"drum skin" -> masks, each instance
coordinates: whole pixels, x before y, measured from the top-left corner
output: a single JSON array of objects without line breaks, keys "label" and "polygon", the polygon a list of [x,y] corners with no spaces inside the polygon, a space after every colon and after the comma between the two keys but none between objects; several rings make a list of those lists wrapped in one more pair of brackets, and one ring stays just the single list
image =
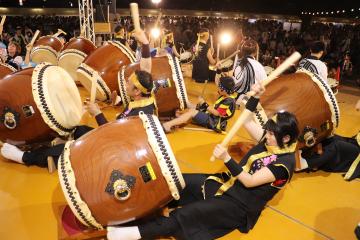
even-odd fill
[{"label": "drum skin", "polygon": [[[152,58],[152,68],[151,73],[153,81],[163,80],[170,79],[171,83],[171,87],[162,88],[161,86],[156,92],[155,96],[158,112],[159,117],[174,117],[177,109],[180,109],[180,103],[178,98],[174,80],[172,76],[173,75],[171,67],[168,61],[169,61],[167,56],[160,57],[156,57]],[[140,70],[140,63],[135,63],[127,66],[126,67],[124,75],[126,80],[128,79],[131,74],[137,70]]]},{"label": "drum skin", "polygon": [[41,45],[44,46],[48,46],[52,48],[57,52],[60,52],[63,46],[59,39],[55,37],[51,36],[44,36],[40,38],[35,42],[34,46],[34,48]]},{"label": "drum skin", "polygon": [[[293,74],[283,75],[274,80],[266,86],[266,90],[260,98],[260,102],[266,113],[266,115],[270,117],[277,112],[282,111],[287,111],[296,115],[299,124],[300,136],[303,136],[304,132],[304,128],[308,126],[316,129],[317,133],[316,138],[316,143],[320,142],[331,134],[334,128],[331,118],[332,114],[329,105],[326,101],[323,93],[316,83],[311,78],[307,73],[295,73]],[[329,126],[327,130],[321,128],[321,125],[328,123]],[[304,142],[300,141],[299,149],[300,148],[304,147]]]},{"label": "drum skin", "polygon": [[1,79],[7,75],[13,73],[14,71],[10,65],[2,63],[0,63],[0,79]]},{"label": "drum skin", "polygon": [[[124,120],[109,123],[98,128],[83,136],[70,145],[70,159],[72,168],[75,175],[77,189],[80,194],[82,199],[88,206],[97,222],[104,226],[121,222],[125,222],[143,217],[165,205],[172,199],[168,186],[165,180],[162,176],[161,171],[149,142],[140,117],[135,117]],[[131,191],[131,195],[126,201],[119,201],[112,195],[105,191],[110,179],[111,174],[114,170],[118,170],[125,176],[131,176],[136,178],[135,183]],[[146,165],[149,161],[155,173],[157,179],[145,182],[140,173],[139,168]],[[61,167],[59,167],[59,174],[61,177]]]},{"label": "drum skin", "polygon": [[78,37],[80,38],[73,38],[68,42],[65,44],[62,50],[62,51],[70,49],[75,49],[80,51],[86,54],[87,55],[91,54],[96,48],[94,44],[90,41],[88,39],[82,38]]},{"label": "drum skin", "polygon": [[[87,56],[83,62],[87,65],[96,70],[103,79],[109,88],[110,92],[117,91],[119,94],[119,88],[117,78],[118,80],[118,73],[122,66],[130,64],[131,60],[119,49],[113,45],[108,43],[108,44],[102,46],[98,48],[88,56]],[[82,79],[79,77],[78,75],[78,79]]]},{"label": "drum skin", "polygon": [[[0,115],[3,116],[4,110],[7,107],[19,114],[20,117],[18,126],[14,129],[10,129],[5,126],[2,119],[0,123],[0,140],[5,142],[7,139],[17,141],[25,141],[28,143],[38,142],[51,139],[55,136],[57,136],[56,132],[50,129],[48,125],[45,123],[35,102],[32,93],[32,88],[31,79],[34,68],[28,68],[8,75],[0,81]],[[32,116],[26,117],[22,109],[23,106],[31,106],[35,112]]]}]

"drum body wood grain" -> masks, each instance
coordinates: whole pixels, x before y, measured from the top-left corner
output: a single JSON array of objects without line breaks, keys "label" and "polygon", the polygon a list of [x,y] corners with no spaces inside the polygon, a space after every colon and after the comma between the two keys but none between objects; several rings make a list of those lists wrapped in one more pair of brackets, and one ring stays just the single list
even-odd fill
[{"label": "drum body wood grain", "polygon": [[[157,210],[174,198],[179,199],[179,192],[185,185],[183,178],[169,144],[159,122],[155,116],[140,114],[142,117],[134,117],[106,124],[94,130],[75,141],[67,143],[63,154],[59,160],[58,167],[60,182],[67,200],[74,213],[81,222],[88,226],[100,229],[104,226],[122,223],[143,217]],[[122,190],[127,190],[118,192],[120,182],[124,183]]]},{"label": "drum body wood grain", "polygon": [[[295,114],[299,122],[300,138],[300,148],[304,147],[305,143],[304,140],[305,134],[313,132],[316,142],[313,143],[309,142],[313,145],[319,142],[330,135],[339,124],[340,114],[336,99],[328,84],[315,75],[305,70],[301,70],[293,74],[283,75],[274,80],[266,86],[266,91],[260,98],[261,107],[265,110],[267,116],[271,116],[277,112],[282,111],[287,111]],[[255,114],[260,123],[265,121],[261,116],[259,111]]]},{"label": "drum body wood grain", "polygon": [[77,71],[77,79],[90,93],[91,89],[92,79],[95,71],[100,76],[97,80],[96,99],[103,101],[109,101],[113,91],[119,91],[118,80],[117,82],[118,73],[122,66],[135,62],[135,59],[130,49],[123,45],[119,42],[113,41],[108,41],[106,44],[98,48],[88,56],[87,56],[83,62],[79,67]]}]

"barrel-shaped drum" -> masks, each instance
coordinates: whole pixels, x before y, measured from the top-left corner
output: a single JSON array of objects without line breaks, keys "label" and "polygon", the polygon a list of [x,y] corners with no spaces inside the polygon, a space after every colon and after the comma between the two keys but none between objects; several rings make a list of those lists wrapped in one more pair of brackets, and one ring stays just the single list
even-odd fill
[{"label": "barrel-shaped drum", "polygon": [[140,113],[139,117],[134,117],[105,124],[74,141],[68,142],[63,153],[58,162],[58,170],[61,186],[68,203],[76,217],[86,226],[101,229],[105,226],[123,223],[143,217],[155,211],[164,206],[173,199],[179,199],[179,193],[185,186],[184,180],[166,136],[157,117]]},{"label": "barrel-shaped drum", "polygon": [[80,37],[76,38],[72,38],[70,41],[65,44],[61,52],[58,57],[58,65],[66,70],[71,76],[74,80],[75,82],[77,79],[77,75],[76,71],[77,69],[87,56],[91,54],[96,48],[94,44],[90,41],[87,39]]},{"label": "barrel-shaped drum", "polygon": [[[182,110],[187,107],[188,99],[184,81],[179,62],[177,58],[167,54],[166,56],[156,57],[152,58],[152,68],[151,73],[154,84],[154,90],[157,108],[158,108],[158,113],[160,117],[174,117],[177,109]],[[123,67],[119,74],[119,82],[120,94],[123,104],[127,105],[130,101],[126,91],[126,82],[131,74],[140,68],[140,63],[136,63]]]},{"label": "barrel-shaped drum", "polygon": [[294,113],[299,121],[300,139],[300,148],[305,147],[310,147],[314,145],[329,136],[339,124],[340,113],[337,101],[329,85],[325,82],[317,75],[305,70],[300,70],[295,73],[280,76],[267,85],[265,93],[260,98],[260,105],[255,113],[255,118],[262,126],[266,121],[265,112],[267,116],[271,116],[277,112],[282,111],[288,111]]},{"label": "barrel-shaped drum", "polygon": [[46,63],[38,64],[35,68],[30,68],[13,73],[3,78],[0,82],[0,140],[5,142],[6,140],[23,141],[30,143],[49,140],[56,136],[66,136],[72,133],[74,127],[80,123],[82,112],[82,104],[79,92],[74,82],[66,71],[59,67]]},{"label": "barrel-shaped drum", "polygon": [[5,63],[1,63],[0,61],[0,79],[11,73],[16,72],[16,69],[10,65]]},{"label": "barrel-shaped drum", "polygon": [[52,36],[43,36],[36,41],[30,55],[31,61],[36,63],[47,62],[51,63],[52,64],[57,65],[58,54],[61,50],[63,46],[63,45],[60,40],[56,37]]},{"label": "barrel-shaped drum", "polygon": [[98,48],[88,56],[84,60],[77,70],[77,79],[90,93],[94,74],[96,71],[98,76],[96,80],[97,84],[96,89],[96,99],[103,101],[109,101],[113,91],[119,91],[118,80],[117,82],[118,73],[122,66],[135,62],[135,58],[132,53],[130,49],[123,45],[119,42],[115,41],[108,41],[106,44]]}]

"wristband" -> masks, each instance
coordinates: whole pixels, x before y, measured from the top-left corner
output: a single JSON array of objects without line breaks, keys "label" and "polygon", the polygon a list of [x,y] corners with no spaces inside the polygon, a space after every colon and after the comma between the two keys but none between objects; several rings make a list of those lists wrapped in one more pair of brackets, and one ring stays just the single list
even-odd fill
[{"label": "wristband", "polygon": [[258,98],[251,96],[249,100],[247,102],[245,106],[245,108],[252,112],[254,112],[256,109],[257,105],[259,101],[259,98]]},{"label": "wristband", "polygon": [[151,57],[150,53],[150,49],[149,44],[143,44],[142,47],[141,52],[142,58],[149,58]]},{"label": "wristband", "polygon": [[234,177],[239,175],[243,170],[236,161],[231,158],[228,162],[225,162],[225,166],[227,167],[230,172],[233,177],[234,175]]}]

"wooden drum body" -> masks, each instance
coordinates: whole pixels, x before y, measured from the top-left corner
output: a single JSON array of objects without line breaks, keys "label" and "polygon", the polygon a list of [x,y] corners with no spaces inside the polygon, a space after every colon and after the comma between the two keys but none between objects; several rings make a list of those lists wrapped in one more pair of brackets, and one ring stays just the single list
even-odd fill
[{"label": "wooden drum body", "polygon": [[92,79],[95,71],[100,76],[97,80],[96,93],[96,99],[103,101],[109,101],[113,91],[119,91],[118,80],[117,82],[118,73],[122,66],[135,62],[135,58],[132,53],[130,49],[123,45],[119,42],[115,41],[108,41],[106,44],[98,48],[92,53],[88,56],[84,60],[77,70],[77,79],[90,93],[91,91]]},{"label": "wooden drum body", "polygon": [[35,43],[30,55],[31,61],[36,63],[47,62],[48,62],[54,65],[57,65],[58,61],[57,63],[58,54],[61,50],[63,46],[63,45],[60,40],[56,37],[50,36],[45,36],[40,38],[39,38]]},{"label": "wooden drum body", "polygon": [[10,65],[5,63],[1,63],[0,61],[0,79],[1,79],[7,75],[11,73],[16,72],[16,69]]},{"label": "wooden drum body", "polygon": [[173,199],[179,199],[179,192],[185,187],[185,183],[173,153],[160,124],[159,120],[154,116],[140,113],[139,117],[134,117],[105,124],[74,141],[68,142],[62,155],[59,159],[58,168],[60,183],[67,201],[76,217],[86,226],[101,229],[105,226],[123,223],[143,217],[155,211],[164,206]]},{"label": "wooden drum body", "polygon": [[287,111],[295,114],[299,122],[300,138],[300,143],[299,148],[310,147],[321,141],[332,134],[339,123],[340,113],[337,101],[329,85],[316,75],[308,71],[302,69],[293,74],[283,75],[274,80],[266,86],[266,91],[260,98],[260,105],[255,113],[255,118],[262,126],[266,121],[266,116],[271,116],[277,112],[282,111]]},{"label": "wooden drum body", "polygon": [[[158,109],[158,113],[160,117],[174,117],[177,109],[183,110],[187,107],[188,99],[184,81],[179,62],[177,58],[170,55],[152,58],[152,70],[151,74],[154,82],[156,104]],[[135,63],[124,67],[119,73],[118,81],[119,80],[120,95],[123,103],[126,106],[130,101],[126,91],[126,82],[131,74],[140,68],[140,63]]]},{"label": "wooden drum body", "polygon": [[59,54],[58,59],[58,65],[66,70],[71,76],[74,80],[75,82],[77,79],[77,75],[76,71],[77,69],[87,56],[91,54],[96,48],[94,44],[90,41],[89,40],[84,38],[79,37],[77,38],[72,38],[69,42],[65,44],[61,53]]},{"label": "wooden drum body", "polygon": [[8,75],[0,81],[0,140],[4,142],[7,140],[22,141],[29,143],[37,142],[51,139],[55,136],[66,136],[72,133],[74,127],[80,123],[82,112],[82,104],[80,95],[75,84],[67,72],[61,68],[47,63],[38,64],[35,68],[30,68]]}]

